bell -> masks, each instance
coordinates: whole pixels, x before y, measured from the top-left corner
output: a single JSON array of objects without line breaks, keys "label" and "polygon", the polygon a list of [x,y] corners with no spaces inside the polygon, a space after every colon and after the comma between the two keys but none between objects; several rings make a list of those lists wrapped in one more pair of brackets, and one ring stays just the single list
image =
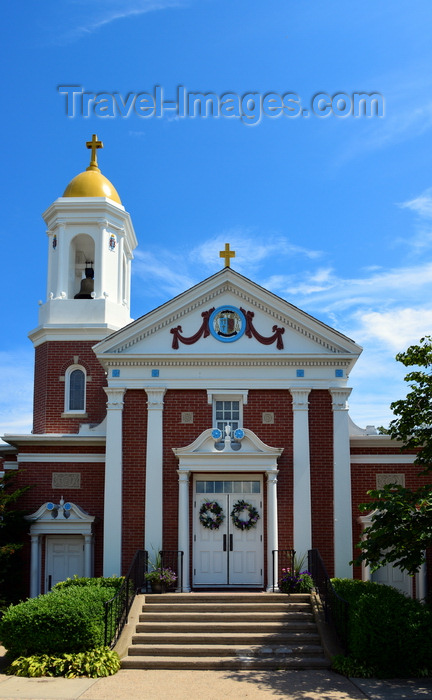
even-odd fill
[{"label": "bell", "polygon": [[85,270],[85,278],[81,279],[80,289],[78,293],[74,297],[74,299],[91,299],[92,297],[91,295],[94,290],[94,269],[91,267],[87,267]]}]

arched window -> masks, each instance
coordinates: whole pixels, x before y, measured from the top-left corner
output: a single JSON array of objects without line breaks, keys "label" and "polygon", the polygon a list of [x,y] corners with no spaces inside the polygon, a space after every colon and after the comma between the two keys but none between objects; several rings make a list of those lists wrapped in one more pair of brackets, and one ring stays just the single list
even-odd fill
[{"label": "arched window", "polygon": [[86,409],[86,372],[81,366],[73,365],[66,371],[65,378],[65,413],[84,413]]}]

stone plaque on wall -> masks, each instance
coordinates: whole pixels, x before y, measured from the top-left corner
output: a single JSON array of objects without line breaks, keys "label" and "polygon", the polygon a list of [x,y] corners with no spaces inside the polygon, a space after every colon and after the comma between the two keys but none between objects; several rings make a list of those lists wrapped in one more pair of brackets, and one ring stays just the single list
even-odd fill
[{"label": "stone plaque on wall", "polygon": [[274,424],[274,412],[263,412],[262,415],[262,423],[265,424]]},{"label": "stone plaque on wall", "polygon": [[181,423],[184,424],[193,424],[194,420],[194,416],[193,412],[182,412],[181,415]]},{"label": "stone plaque on wall", "polygon": [[52,488],[65,489],[81,489],[81,473],[67,472],[52,472]]},{"label": "stone plaque on wall", "polygon": [[376,474],[376,488],[381,489],[388,484],[396,484],[405,487],[405,474]]}]

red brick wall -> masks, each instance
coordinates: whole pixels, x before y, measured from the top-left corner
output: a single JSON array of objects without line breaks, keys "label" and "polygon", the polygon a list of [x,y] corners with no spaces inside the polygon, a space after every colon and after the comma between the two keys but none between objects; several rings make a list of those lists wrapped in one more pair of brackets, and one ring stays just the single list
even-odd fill
[{"label": "red brick wall", "polygon": [[[360,541],[362,529],[359,517],[366,514],[359,511],[359,505],[370,500],[366,491],[376,488],[376,474],[405,474],[405,486],[411,489],[415,489],[430,482],[427,476],[419,476],[419,468],[417,465],[396,463],[392,464],[351,464],[352,494],[353,541],[354,551],[354,556],[360,552],[355,545]],[[357,448],[351,451],[357,454],[394,454],[399,452],[397,450],[386,448],[382,450],[362,448],[361,450]],[[354,578],[361,578],[361,567],[354,567]]]},{"label": "red brick wall", "polygon": [[[290,392],[286,390],[250,390],[248,396],[248,402],[244,407],[243,425],[257,434],[262,441],[272,447],[284,448],[282,454],[278,461],[279,470],[277,487],[278,497],[278,517],[279,549],[291,549],[293,545],[293,431],[292,398]],[[262,412],[274,412],[274,424],[262,424]],[[266,496],[266,478],[264,478],[264,496]],[[266,509],[263,514],[266,518]],[[264,539],[266,545],[266,537]]]},{"label": "red brick wall", "polygon": [[[73,433],[78,432],[80,423],[100,423],[106,415],[106,396],[103,388],[106,384],[105,372],[93,352],[92,347],[96,341],[49,341],[37,347],[35,351],[34,409],[33,428],[33,433]],[[86,383],[86,403],[87,417],[71,418],[61,418],[64,412],[65,382],[59,379],[64,376],[68,367],[74,364],[74,356],[78,356],[78,363],[86,369],[87,377],[92,379]]]},{"label": "red brick wall", "polygon": [[309,423],[310,445],[311,479],[312,535],[312,547],[319,549],[329,575],[332,576],[334,571],[334,539],[333,516],[333,422],[332,401],[330,393],[326,390],[312,390],[309,395]]},{"label": "red brick wall", "polygon": [[123,482],[122,505],[122,574],[126,573],[132,561],[133,556],[137,549],[144,549],[144,521],[145,499],[145,473],[147,434],[147,393],[143,390],[127,390],[124,397],[123,422]]},{"label": "red brick wall", "polygon": [[[45,464],[37,463],[25,463],[18,473],[15,482],[16,486],[30,485],[30,489],[24,494],[17,505],[31,514],[48,500],[58,504],[62,495],[65,502],[71,501],[96,518],[93,524],[94,541],[95,545],[94,554],[94,571],[96,576],[102,575],[103,540],[104,470],[104,463],[86,463],[78,462],[58,463],[54,462]],[[81,489],[52,489],[52,472],[79,472],[81,476]],[[24,555],[26,563],[26,579],[30,583],[30,538],[25,542]],[[69,453],[101,453],[101,448],[85,448],[76,449],[66,446],[63,451]],[[59,452],[58,448],[28,447],[26,451],[48,453]]]}]

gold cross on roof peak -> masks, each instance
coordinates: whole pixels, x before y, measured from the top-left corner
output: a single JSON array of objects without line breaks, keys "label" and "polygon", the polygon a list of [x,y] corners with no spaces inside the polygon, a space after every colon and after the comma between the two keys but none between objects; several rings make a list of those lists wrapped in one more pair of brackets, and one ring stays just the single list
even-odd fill
[{"label": "gold cross on roof peak", "polygon": [[235,251],[231,251],[230,248],[230,244],[226,242],[224,250],[219,253],[221,258],[224,258],[224,267],[230,267],[230,259],[235,257]]},{"label": "gold cross on roof peak", "polygon": [[87,142],[86,143],[87,148],[92,150],[90,164],[87,170],[95,170],[95,169],[99,170],[97,159],[97,149],[103,148],[103,143],[98,138],[96,134],[92,134],[92,140]]}]

